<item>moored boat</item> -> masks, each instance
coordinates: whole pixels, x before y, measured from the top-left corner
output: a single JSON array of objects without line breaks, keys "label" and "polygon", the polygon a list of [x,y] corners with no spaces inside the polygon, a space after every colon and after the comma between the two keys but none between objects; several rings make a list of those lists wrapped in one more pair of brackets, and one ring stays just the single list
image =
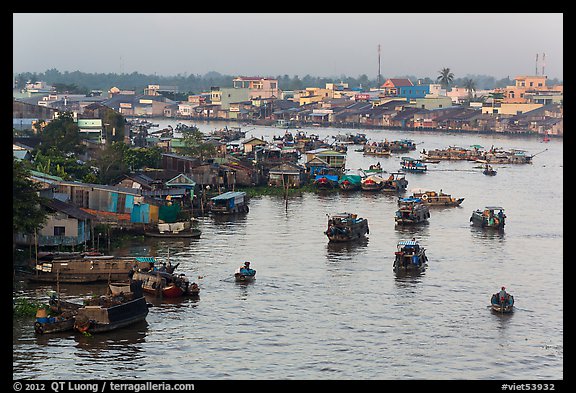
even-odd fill
[{"label": "moored boat", "polygon": [[329,216],[327,231],[324,232],[327,236],[330,242],[346,242],[363,238],[367,234],[369,234],[368,220],[364,218],[359,218],[356,214],[346,213],[342,213]]},{"label": "moored boat", "polygon": [[362,178],[360,175],[352,174],[344,174],[338,181],[338,185],[341,190],[346,191],[353,191],[361,189],[361,182]]},{"label": "moored boat", "polygon": [[199,238],[201,235],[201,231],[197,228],[192,227],[190,221],[180,221],[182,222],[166,223],[158,223],[155,230],[145,231],[145,236],[153,237],[166,238]]},{"label": "moored boat", "polygon": [[[473,212],[470,221],[472,225],[484,228],[503,229],[505,225],[506,217],[504,213],[504,208],[497,206],[487,206],[483,209],[478,209]],[[499,211],[496,213],[494,212]]]},{"label": "moored boat", "polygon": [[142,290],[142,281],[131,281],[131,293],[115,296],[109,295],[91,299],[85,301],[86,305],[78,309],[75,316],[74,329],[82,333],[96,333],[114,330],[120,328],[125,327],[144,320],[148,313],[149,306],[144,297]]},{"label": "moored boat", "polygon": [[395,214],[395,223],[398,225],[402,225],[419,224],[427,222],[430,217],[430,214],[428,206],[424,204],[420,198],[412,198],[408,197],[399,199],[399,208]]},{"label": "moored boat", "polygon": [[381,191],[384,185],[385,179],[378,175],[374,174],[366,177],[361,180],[361,189],[364,191]]},{"label": "moored boat", "polygon": [[63,301],[54,293],[49,300],[48,307],[42,307],[37,310],[36,317],[34,324],[34,329],[37,334],[43,334],[54,333],[73,330],[75,318],[78,309],[83,305],[71,302]]},{"label": "moored boat", "polygon": [[31,273],[27,274],[27,280],[35,282],[85,283],[109,281],[122,281],[128,278],[129,272],[133,269],[135,265],[141,268],[145,268],[149,267],[149,262],[140,262],[132,257],[122,257],[95,255],[88,255],[67,259],[53,259],[49,257],[39,258],[35,266],[35,271]]},{"label": "moored boat", "polygon": [[249,210],[247,203],[246,196],[246,192],[234,191],[229,191],[211,198],[209,209],[213,214],[226,214],[247,213]]},{"label": "moored boat", "polygon": [[149,269],[137,269],[132,272],[132,280],[137,280],[142,281],[142,290],[146,293],[163,298],[173,298],[185,296],[199,296],[200,288],[195,282],[191,282],[185,274],[179,274],[173,273],[179,264],[173,266],[164,262],[160,267],[154,266]]},{"label": "moored boat", "polygon": [[428,259],[425,253],[425,248],[420,246],[420,244],[414,239],[410,240],[402,240],[397,243],[397,250],[395,253],[395,257],[393,265],[393,269],[395,272],[406,271],[422,271],[426,268]]},{"label": "moored boat", "polygon": [[[432,206],[459,206],[463,202],[464,198],[456,198],[442,192],[442,189],[438,192],[431,190],[417,189],[413,189],[411,197],[414,198],[420,198],[425,205]],[[398,202],[400,205],[400,200]]]}]

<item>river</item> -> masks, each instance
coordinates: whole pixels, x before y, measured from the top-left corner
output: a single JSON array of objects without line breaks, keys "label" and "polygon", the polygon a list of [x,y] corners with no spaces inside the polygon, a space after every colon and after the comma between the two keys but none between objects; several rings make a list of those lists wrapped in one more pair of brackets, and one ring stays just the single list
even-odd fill
[{"label": "river", "polygon": [[[13,379],[79,379],[226,380],[231,379],[304,380],[489,380],[500,379],[563,380],[563,140],[555,139],[545,144],[537,137],[404,131],[335,129],[316,127],[300,129],[330,139],[335,134],[365,132],[371,141],[413,138],[419,149],[407,155],[419,158],[419,150],[474,145],[524,149],[530,154],[537,154],[530,165],[494,165],[498,175],[485,177],[473,162],[447,161],[429,165],[427,174],[407,174],[408,188],[428,188],[465,198],[460,207],[432,208],[429,223],[419,227],[395,227],[396,195],[362,193],[304,194],[291,197],[286,204],[281,197],[268,196],[251,198],[249,214],[233,218],[200,217],[201,238],[178,240],[147,239],[115,251],[122,254],[166,256],[202,288],[199,299],[153,300],[146,321],[131,327],[87,337],[77,334],[34,335],[33,318],[13,319]],[[328,214],[350,211],[368,219],[370,231],[367,241],[339,246],[330,245],[324,233]],[[427,249],[428,269],[419,275],[400,276],[391,271],[397,241],[414,237]],[[488,205],[500,205],[506,208],[507,224],[501,232],[470,227],[471,212]],[[379,161],[387,172],[400,170],[400,154],[379,158],[364,156],[350,147],[347,156],[347,169],[365,168]],[[516,311],[508,315],[496,315],[488,309],[490,298],[503,284],[515,298]],[[16,294],[43,301],[54,286],[17,281]],[[74,299],[105,292],[105,285],[68,285],[62,285],[63,298]],[[232,282],[233,271],[246,260],[257,270],[257,279],[248,285]],[[274,127],[247,126],[247,135],[268,139],[285,131]],[[226,124],[183,121],[208,132]],[[163,128],[178,123],[162,119],[152,120]]]}]

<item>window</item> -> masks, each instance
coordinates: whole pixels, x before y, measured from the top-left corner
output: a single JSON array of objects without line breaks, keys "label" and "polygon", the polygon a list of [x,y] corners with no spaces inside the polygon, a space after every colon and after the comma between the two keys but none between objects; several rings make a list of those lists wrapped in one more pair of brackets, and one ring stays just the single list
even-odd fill
[{"label": "window", "polygon": [[65,236],[65,227],[59,226],[55,226],[54,229],[54,236]]}]

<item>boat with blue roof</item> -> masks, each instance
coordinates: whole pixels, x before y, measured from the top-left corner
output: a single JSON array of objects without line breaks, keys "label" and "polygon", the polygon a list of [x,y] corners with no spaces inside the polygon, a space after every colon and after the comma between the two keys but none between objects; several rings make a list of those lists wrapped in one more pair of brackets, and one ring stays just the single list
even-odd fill
[{"label": "boat with blue roof", "polygon": [[355,214],[345,212],[345,213],[336,214],[329,217],[327,230],[324,232],[327,236],[330,242],[347,242],[363,238],[369,233],[368,220],[364,218],[359,217]]},{"label": "boat with blue roof", "polygon": [[427,222],[430,217],[429,207],[419,198],[408,197],[399,199],[399,208],[395,214],[395,223],[398,225],[402,225],[419,224]]},{"label": "boat with blue roof", "polygon": [[422,160],[411,157],[410,157],[404,156],[406,157],[401,157],[401,167],[403,170],[415,173],[423,173],[427,171],[427,165],[422,162]]},{"label": "boat with blue roof", "polygon": [[210,212],[214,214],[226,214],[247,213],[249,210],[247,203],[246,194],[245,192],[235,191],[229,191],[211,198],[209,208]]},{"label": "boat with blue roof", "polygon": [[425,253],[425,248],[421,246],[414,238],[411,240],[402,240],[397,243],[397,250],[395,253],[395,257],[393,267],[394,272],[407,271],[422,271],[426,268],[428,259]]}]

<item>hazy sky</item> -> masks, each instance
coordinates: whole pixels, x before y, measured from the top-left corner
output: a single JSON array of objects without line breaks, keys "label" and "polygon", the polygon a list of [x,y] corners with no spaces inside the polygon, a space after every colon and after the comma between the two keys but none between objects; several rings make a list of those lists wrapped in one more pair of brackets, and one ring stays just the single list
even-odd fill
[{"label": "hazy sky", "polygon": [[[436,78],[442,68],[450,68],[456,78],[472,75],[490,75],[498,79],[520,75],[542,74],[542,65],[549,79],[563,79],[563,13],[202,13],[114,13],[14,13],[13,18],[13,72],[42,72],[54,68],[60,71],[96,73],[131,73],[156,74],[165,76],[199,74],[215,71],[227,75],[250,76],[307,75],[325,77],[345,75],[355,77],[365,74],[371,79],[377,79],[379,63],[383,78],[405,75]],[[378,62],[378,44],[382,48]]]}]

